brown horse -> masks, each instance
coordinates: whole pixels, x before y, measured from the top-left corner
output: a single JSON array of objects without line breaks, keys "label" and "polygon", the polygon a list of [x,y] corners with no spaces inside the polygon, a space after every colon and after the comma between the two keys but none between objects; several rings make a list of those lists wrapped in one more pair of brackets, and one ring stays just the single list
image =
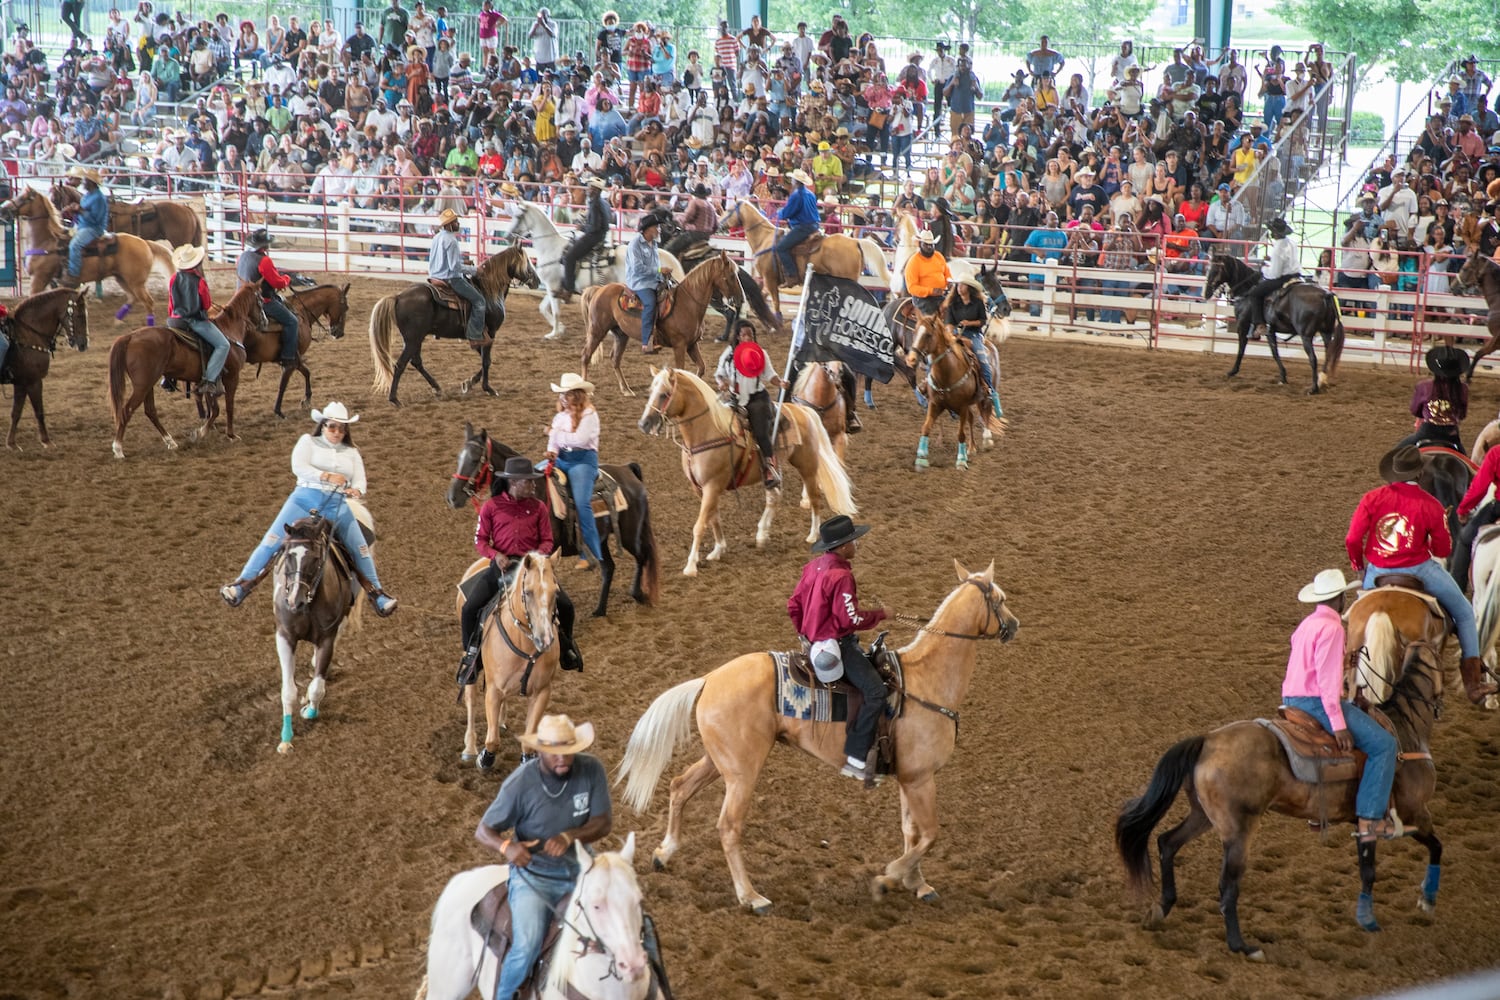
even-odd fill
[{"label": "brown horse", "polygon": [[[349,312],[348,291],[350,284],[340,285],[321,285],[306,291],[291,290],[285,302],[299,318],[299,330],[296,366],[283,366],[274,410],[275,416],[284,418],[282,404],[286,390],[293,373],[300,373],[304,379],[303,406],[310,405],[312,398],[310,372],[303,361],[312,341],[314,327],[320,324],[326,324],[332,337],[339,340],[343,337],[345,320]],[[246,337],[247,364],[277,363],[280,357],[280,342],[282,326],[270,321],[264,329],[251,329]]]},{"label": "brown horse", "polygon": [[[80,283],[91,283],[113,276],[125,291],[129,301],[116,312],[116,321],[122,321],[136,303],[144,306],[148,326],[154,325],[154,301],[145,284],[156,264],[170,277],[174,270],[169,247],[159,243],[120,233],[114,251],[103,255],[84,256]],[[28,224],[28,270],[31,275],[31,294],[35,295],[49,287],[66,269],[69,232],[63,226],[57,210],[44,194],[30,187],[22,187],[14,198],[0,205],[0,215],[12,216]]]},{"label": "brown horse", "polygon": [[1394,677],[1411,644],[1419,642],[1429,644],[1441,655],[1448,633],[1447,620],[1443,614],[1429,606],[1428,599],[1406,590],[1392,587],[1379,587],[1360,595],[1350,606],[1346,614],[1346,658],[1354,674],[1355,686],[1365,690],[1371,703],[1379,703],[1389,697],[1388,679]]},{"label": "brown horse", "polygon": [[1500,349],[1500,266],[1480,253],[1477,242],[1470,241],[1468,245],[1468,257],[1457,275],[1453,290],[1459,294],[1476,289],[1484,296],[1488,310],[1486,322],[1490,340],[1474,351],[1467,377],[1470,382],[1481,359]]},{"label": "brown horse", "polygon": [[[792,390],[791,401],[812,410],[817,414],[841,462],[845,461],[849,439],[847,431],[847,405],[841,386],[843,363],[835,361],[809,364],[803,367]],[[804,510],[810,508],[810,498],[805,484],[800,505]]]},{"label": "brown horse", "polygon": [[[929,468],[929,433],[939,414],[948,411],[958,416],[958,436],[956,469],[969,469],[968,439],[976,422],[981,429],[983,444],[988,449],[993,443],[993,435],[988,417],[989,407],[979,364],[968,344],[953,335],[945,322],[937,315],[923,315],[916,322],[911,345],[906,358],[907,365],[914,369],[919,355],[926,361],[925,393],[927,412],[923,423],[914,467],[919,471]],[[992,370],[998,371],[998,358],[992,354]]]},{"label": "brown horse", "polygon": [[29,400],[37,423],[38,435],[43,448],[51,447],[45,422],[41,383],[48,373],[59,336],[63,336],[69,345],[80,351],[86,350],[88,345],[88,322],[85,298],[81,291],[57,289],[23,299],[11,309],[6,331],[12,341],[7,359],[14,392],[10,427],[6,441],[6,449],[15,449],[17,429],[25,403]]},{"label": "brown horse", "polygon": [[[717,509],[723,494],[749,482],[759,482],[760,462],[753,439],[736,426],[734,414],[705,382],[684,369],[652,368],[653,380],[638,427],[647,434],[660,433],[668,423],[675,426],[681,437],[683,472],[701,496],[700,509],[693,530],[693,541],[683,575],[697,576],[700,549],[705,531],[712,530],[715,545],[703,559],[716,562],[726,549]],[[787,402],[780,409],[779,455],[799,471],[809,496],[812,513],[808,543],[816,540],[825,504],[831,514],[856,514],[849,477],[815,413],[804,407]],[[766,545],[780,489],[766,491],[765,508],[757,526],[756,547]]]},{"label": "brown horse", "polygon": [[[554,617],[557,588],[554,572],[557,550],[550,557],[531,552],[522,558],[493,615],[482,623],[481,654],[484,670],[487,732],[483,752],[477,754],[478,766],[485,771],[494,767],[499,747],[505,700],[518,695],[529,699],[526,728],[522,732],[535,732],[550,699],[551,685],[559,667],[559,647]],[[467,718],[462,761],[475,760],[477,748],[474,722],[473,683],[463,687]],[[464,581],[489,566],[489,559],[480,559],[471,564],[462,577]],[[456,612],[461,615],[465,597],[459,592],[456,598]]]},{"label": "brown horse", "polygon": [[[675,367],[684,367],[688,357],[692,357],[701,378],[706,368],[699,349],[702,320],[712,300],[717,297],[738,307],[742,300],[737,266],[723,251],[697,266],[677,285],[663,297],[671,310],[667,316],[658,315],[653,330],[653,342],[672,349]],[[624,284],[611,283],[584,289],[579,301],[587,329],[582,354],[582,376],[587,379],[590,359],[607,335],[613,337],[612,364],[622,396],[634,396],[620,368],[627,340],[640,340],[641,318],[638,304],[632,311],[622,308],[620,300],[627,290]]]},{"label": "brown horse", "polygon": [[[109,227],[112,232],[129,234],[145,240],[164,240],[174,247],[184,245],[202,246],[206,242],[203,222],[193,204],[185,200],[154,200],[127,202],[111,198]],[[50,191],[50,200],[61,211],[79,207],[82,195],[79,189],[64,183],[54,183]]]},{"label": "brown horse", "polygon": [[[1178,850],[1212,829],[1223,842],[1224,854],[1219,887],[1219,908],[1224,917],[1228,948],[1255,960],[1264,960],[1263,950],[1246,943],[1240,929],[1237,910],[1239,884],[1246,867],[1249,841],[1267,810],[1318,822],[1355,822],[1357,780],[1317,783],[1296,781],[1279,738],[1258,722],[1245,720],[1185,740],[1172,747],[1158,762],[1145,794],[1125,804],[1116,821],[1115,842],[1132,890],[1146,896],[1153,884],[1149,845],[1150,834],[1167,813],[1181,788],[1186,788],[1189,810],[1185,820],[1156,838],[1162,867],[1162,890],[1147,919],[1148,927],[1162,921],[1176,903],[1174,860]],[[1442,671],[1437,650],[1425,643],[1412,644],[1390,698],[1380,706],[1394,727],[1399,750],[1392,798],[1398,817],[1430,854],[1427,876],[1422,885],[1421,908],[1430,912],[1436,904],[1442,844],[1435,835],[1428,804],[1435,787],[1435,767],[1428,747],[1442,689]],[[1366,930],[1376,930],[1371,892],[1375,876],[1375,844],[1360,843],[1358,853],[1361,887],[1357,919]]]},{"label": "brown horse", "polygon": [[749,201],[740,201],[720,219],[718,229],[743,228],[754,259],[754,266],[771,301],[779,332],[785,332],[780,303],[781,286],[802,286],[805,266],[810,263],[816,273],[857,280],[865,270],[889,284],[890,274],[883,252],[877,243],[869,238],[857,239],[840,234],[817,237],[798,246],[792,254],[799,267],[793,275],[783,275],[772,247],[780,235],[776,227]]},{"label": "brown horse", "polygon": [[[178,332],[168,327],[145,327],[117,337],[109,352],[109,393],[115,428],[112,450],[116,458],[124,458],[123,435],[130,416],[144,403],[144,411],[168,450],[176,450],[177,444],[161,423],[156,412],[154,389],[164,376],[187,382],[201,382],[204,362],[196,336],[185,334],[193,343],[186,343]],[[237,291],[213,321],[232,344],[222,375],[227,436],[236,441],[233,425],[235,392],[245,360],[244,339],[248,331],[264,320],[257,290],[248,286]],[[190,434],[189,440],[197,441],[216,421],[219,411],[218,397],[209,397],[204,422]],[[131,387],[127,397],[125,382],[128,376]]]},{"label": "brown horse", "polygon": [[[705,675],[678,685],[659,696],[634,727],[616,780],[628,782],[623,798],[638,812],[644,810],[677,745],[689,738],[691,717],[696,717],[704,755],[671,782],[666,836],[652,857],[656,868],[664,869],[679,848],[684,805],[716,777],[723,775],[726,791],[717,825],[739,903],[762,915],[772,903],[756,891],[747,874],[741,850],[743,827],[758,776],[775,743],[785,742],[837,769],[844,765],[844,722],[812,722],[788,717],[777,711],[777,669],[770,653],[746,653]],[[872,884],[877,896],[903,886],[929,902],[938,896],[922,875],[919,865],[939,834],[936,773],[953,755],[957,737],[958,710],[968,691],[977,662],[977,640],[1011,641],[1020,625],[993,579],[993,564],[981,573],[971,573],[955,561],[959,585],[947,596],[913,642],[899,650],[904,685],[905,705],[893,724],[895,774],[900,790],[903,851]]]}]

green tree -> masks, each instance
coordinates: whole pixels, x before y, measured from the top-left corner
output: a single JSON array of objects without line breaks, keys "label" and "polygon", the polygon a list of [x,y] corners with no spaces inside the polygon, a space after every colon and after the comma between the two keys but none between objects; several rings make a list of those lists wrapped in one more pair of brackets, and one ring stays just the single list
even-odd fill
[{"label": "green tree", "polygon": [[1363,71],[1381,62],[1388,65],[1394,78],[1403,82],[1431,83],[1447,66],[1472,51],[1484,59],[1500,55],[1500,38],[1495,33],[1493,0],[1280,0],[1271,8],[1278,16],[1322,39],[1329,48],[1354,53]]}]

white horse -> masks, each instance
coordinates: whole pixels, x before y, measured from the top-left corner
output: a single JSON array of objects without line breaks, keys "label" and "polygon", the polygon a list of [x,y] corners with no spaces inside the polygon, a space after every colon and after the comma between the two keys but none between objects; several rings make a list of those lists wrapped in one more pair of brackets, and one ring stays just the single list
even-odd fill
[{"label": "white horse", "polygon": [[[1490,528],[1481,531],[1476,541],[1471,566],[1473,593],[1472,599],[1480,645],[1486,667],[1495,672],[1497,664],[1496,640],[1500,638],[1500,528]],[[1492,710],[1500,707],[1500,697],[1492,695],[1483,700],[1484,707]]]},{"label": "white horse", "polygon": [[[621,851],[590,856],[581,845],[574,845],[583,871],[562,915],[562,930],[552,949],[544,954],[541,977],[527,997],[537,1000],[563,1000],[570,996],[586,996],[593,1000],[642,1000],[653,991],[653,977],[642,941],[642,896],[633,867],[634,837],[631,833]],[[490,865],[458,873],[448,883],[434,908],[429,943],[427,971],[416,995],[417,1000],[464,1000],[477,985],[483,998],[494,997],[499,966],[469,922],[474,905],[509,876],[508,865]]]},{"label": "white horse", "polygon": [[[507,236],[507,241],[523,236],[531,241],[535,255],[534,269],[545,290],[545,295],[538,309],[551,327],[544,339],[559,339],[564,333],[559,296],[563,289],[564,267],[563,256],[570,243],[569,238],[560,234],[551,220],[541,209],[528,202],[515,202],[515,224]],[[579,262],[575,285],[580,291],[586,287],[626,281],[626,244],[614,247],[610,265],[602,268],[590,265],[586,259]],[[669,271],[674,281],[680,282],[684,276],[681,264],[673,254],[658,249],[661,267]]]}]

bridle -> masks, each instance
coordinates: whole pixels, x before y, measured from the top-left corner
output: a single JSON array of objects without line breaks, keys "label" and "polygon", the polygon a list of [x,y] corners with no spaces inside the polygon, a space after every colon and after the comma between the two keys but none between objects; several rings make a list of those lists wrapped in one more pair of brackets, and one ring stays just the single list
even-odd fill
[{"label": "bridle", "polygon": [[[1015,629],[1007,624],[1003,614],[1004,598],[993,583],[985,583],[969,578],[964,584],[973,586],[980,591],[985,603],[986,617],[978,632],[974,634],[952,632],[931,627],[927,620],[908,615],[898,614],[891,616],[893,620],[916,626],[918,631],[950,638],[972,641],[989,640],[1007,641],[1015,635]],[[996,631],[992,633],[988,631],[991,621],[996,622]]]},{"label": "bridle", "polygon": [[77,347],[75,316],[84,309],[81,303],[84,294],[80,291],[75,291],[68,295],[66,306],[56,328],[48,335],[42,330],[21,319],[19,309],[12,314],[11,321],[17,327],[37,334],[43,341],[45,346],[27,343],[16,339],[16,346],[51,355],[55,355],[58,337],[64,336],[70,346]]},{"label": "bridle", "polygon": [[[557,642],[556,633],[545,645],[536,636],[536,615],[531,591],[524,586],[524,579],[529,564],[526,556],[521,558],[521,562],[506,594],[504,604],[511,623],[521,632],[521,636],[533,647],[533,652],[525,653],[512,638],[503,623],[498,631],[511,653],[525,661],[519,687],[522,697],[529,696],[528,688],[530,676],[535,665],[543,654]],[[518,590],[520,594],[521,610],[525,615],[525,622],[521,620],[514,606]]]},{"label": "bridle", "polygon": [[[478,493],[493,480],[493,440],[485,437],[481,448],[480,438],[475,437],[466,441],[461,451],[459,469],[452,475],[451,479],[466,483],[465,490],[476,510],[482,505]],[[472,474],[464,475],[461,471],[472,450],[474,454],[475,466]]]}]

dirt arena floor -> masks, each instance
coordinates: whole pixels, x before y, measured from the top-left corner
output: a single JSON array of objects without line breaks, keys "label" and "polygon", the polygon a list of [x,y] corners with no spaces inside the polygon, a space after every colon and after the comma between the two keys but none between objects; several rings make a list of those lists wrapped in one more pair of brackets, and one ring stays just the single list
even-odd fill
[{"label": "dirt arena floor", "polygon": [[[900,848],[897,795],[889,785],[871,794],[781,747],[759,785],[747,836],[750,871],[776,908],[764,919],[738,911],[714,826],[722,785],[696,799],[671,873],[647,870],[665,823],[665,793],[640,817],[619,806],[616,833],[638,832],[642,884],[682,1000],[752,997],[1349,997],[1493,964],[1500,945],[1494,902],[1500,883],[1500,721],[1451,696],[1436,738],[1438,832],[1446,846],[1440,907],[1431,918],[1415,908],[1426,854],[1413,842],[1381,846],[1377,906],[1385,933],[1367,936],[1354,926],[1355,850],[1343,831],[1325,846],[1297,820],[1269,817],[1255,843],[1240,908],[1248,937],[1265,945],[1268,962],[1250,965],[1226,953],[1215,897],[1220,850],[1206,837],[1183,854],[1180,906],[1160,931],[1141,930],[1142,907],[1126,898],[1110,835],[1119,804],[1142,788],[1158,756],[1178,738],[1275,709],[1298,587],[1320,567],[1342,565],[1346,519],[1387,445],[1405,432],[1410,378],[1348,368],[1330,396],[1305,398],[1305,367],[1279,388],[1263,360],[1226,384],[1224,359],[1017,341],[1002,350],[1011,434],[965,474],[952,470],[953,433],[935,442],[932,471],[910,472],[919,416],[907,392],[885,387],[849,455],[863,517],[873,524],[857,565],[865,597],[926,616],[954,585],[951,558],[994,567],[1023,628],[1011,646],[984,645],[956,756],[939,777],[943,833],[924,869],[942,900],[870,899],[869,880]],[[459,765],[463,719],[451,687],[458,646],[451,588],[472,555],[473,514],[442,503],[466,420],[536,455],[554,406],[547,381],[577,365],[577,328],[563,345],[543,341],[534,298],[517,294],[495,358],[499,396],[435,400],[409,375],[400,412],[374,396],[364,318],[393,282],[357,281],[348,338],[313,345],[316,404],[338,397],[363,414],[355,435],[368,467],[381,573],[403,608],[340,644],[322,720],[298,723],[294,753],[278,756],[279,698],[268,586],[237,612],[218,601],[292,484],[287,456],[308,419],[275,420],[271,371],[242,388],[238,444],[220,437],[167,454],[139,415],[128,430],[126,461],[112,460],[104,375],[114,299],[92,306],[93,347],[59,353],[46,389],[55,448],[41,452],[27,414],[19,453],[0,454],[5,537],[0,553],[4,835],[0,837],[0,998],[407,997],[421,978],[430,908],[451,873],[489,861],[471,833],[502,779]],[[792,642],[783,604],[806,555],[804,514],[788,503],[765,550],[752,547],[759,494],[728,503],[729,554],[694,581],[680,576],[696,506],[673,443],[636,430],[643,402],[600,391],[605,461],[643,463],[664,564],[662,605],[646,610],[628,602],[628,556],[608,620],[580,619],[587,673],[563,676],[552,706],[598,725],[598,753],[613,768],[634,721],[659,691],[741,653]],[[427,344],[431,370],[450,391],[473,367],[457,344]],[[1477,384],[1469,435],[1500,401],[1496,382]],[[191,408],[179,398],[162,405],[171,431],[185,441]],[[586,608],[595,577],[564,568],[561,581]],[[625,362],[638,386],[646,365],[632,347]]]}]

